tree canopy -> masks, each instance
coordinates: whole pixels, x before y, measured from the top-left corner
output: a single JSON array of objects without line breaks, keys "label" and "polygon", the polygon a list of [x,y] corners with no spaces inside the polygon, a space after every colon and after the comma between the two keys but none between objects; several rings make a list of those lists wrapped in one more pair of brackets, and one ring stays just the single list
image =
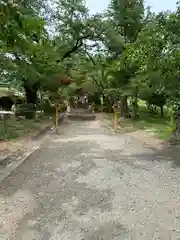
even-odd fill
[{"label": "tree canopy", "polygon": [[180,94],[180,5],[178,2],[176,10],[157,13],[153,13],[143,0],[111,0],[109,5],[105,12],[91,15],[84,0],[53,0],[49,6],[44,0],[22,1],[0,0],[0,52],[1,64],[0,81],[22,90],[25,92],[27,102],[35,104],[38,98],[37,91],[55,91],[62,86],[57,80],[57,75],[71,77],[75,86],[83,86],[90,89],[94,95],[103,96],[111,105],[116,100],[121,100],[121,114],[126,117],[129,113],[128,98],[132,104],[133,117],[137,116],[137,98],[146,101],[148,106],[159,106],[163,115],[163,106],[168,103],[173,108],[179,106]]}]

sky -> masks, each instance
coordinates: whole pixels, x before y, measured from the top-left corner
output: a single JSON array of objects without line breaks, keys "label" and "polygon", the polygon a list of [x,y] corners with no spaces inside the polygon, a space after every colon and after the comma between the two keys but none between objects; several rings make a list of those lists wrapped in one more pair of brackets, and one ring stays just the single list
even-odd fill
[{"label": "sky", "polygon": [[[156,12],[156,13],[160,11],[171,10],[175,10],[176,6],[176,4],[177,0],[146,0],[146,5],[148,5],[152,7],[152,11]],[[107,8],[108,5],[110,0],[87,0],[87,4],[89,8],[91,13],[94,14],[98,12],[102,12],[103,10]]]}]

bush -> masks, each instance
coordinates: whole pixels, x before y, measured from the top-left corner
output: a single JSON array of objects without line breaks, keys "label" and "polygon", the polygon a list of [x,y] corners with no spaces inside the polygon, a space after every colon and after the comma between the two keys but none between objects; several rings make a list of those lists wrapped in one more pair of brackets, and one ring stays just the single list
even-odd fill
[{"label": "bush", "polygon": [[43,102],[41,105],[41,110],[43,110],[45,114],[55,114],[55,106],[53,106],[49,103],[51,102]]},{"label": "bush", "polygon": [[67,108],[65,104],[61,104],[60,107],[60,112],[66,112]]},{"label": "bush", "polygon": [[10,97],[4,96],[5,97],[1,97],[0,100],[0,106],[3,110],[10,111],[13,105],[13,101]]},{"label": "bush", "polygon": [[[43,102],[40,106],[41,110],[43,110],[45,114],[50,114],[53,115],[51,114],[55,115],[55,110],[56,112],[55,107],[56,106],[51,105],[51,103],[47,101],[48,102]],[[60,104],[60,112],[66,112],[66,105],[64,104]]]},{"label": "bush", "polygon": [[18,133],[14,131],[8,131],[8,129],[6,133],[4,129],[0,129],[0,141],[8,140],[11,139],[19,137]]},{"label": "bush", "polygon": [[36,114],[36,109],[35,105],[26,103],[22,104],[17,105],[16,112],[15,110],[15,115],[16,117],[21,116],[23,116],[28,119],[32,119],[35,118]]},{"label": "bush", "polygon": [[101,112],[102,111],[102,107],[99,105],[95,105],[94,110],[96,112]]}]

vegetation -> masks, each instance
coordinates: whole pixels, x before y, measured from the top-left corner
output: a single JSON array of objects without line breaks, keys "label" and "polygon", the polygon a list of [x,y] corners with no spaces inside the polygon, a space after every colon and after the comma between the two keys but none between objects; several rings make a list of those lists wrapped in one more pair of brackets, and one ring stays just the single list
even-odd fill
[{"label": "vegetation", "polygon": [[41,119],[25,119],[27,120],[21,119],[17,121],[14,119],[8,119],[7,124],[7,131],[5,131],[4,124],[1,120],[0,123],[0,141],[3,140],[20,139],[26,137],[34,136],[40,130],[46,127],[50,124],[50,120],[48,118],[45,118]]},{"label": "vegetation", "polygon": [[[108,9],[102,14],[90,15],[84,0],[53,0],[50,7],[45,0],[20,1],[1,0],[0,5],[0,54],[1,62],[0,81],[9,85],[24,93],[26,103],[36,107],[40,106],[39,101],[49,98],[53,103],[59,98],[68,100],[72,98],[77,88],[82,87],[90,92],[91,100],[100,106],[100,97],[104,97],[104,105],[112,112],[112,105],[118,100],[120,104],[120,111],[121,117],[130,118],[134,121],[143,121],[143,115],[138,104],[139,99],[146,102],[149,119],[158,114],[155,109],[159,108],[161,117],[157,121],[164,123],[164,107],[168,107],[172,113],[168,120],[175,123],[171,139],[177,143],[180,139],[180,41],[180,3],[177,3],[177,9],[173,12],[168,11],[155,14],[145,4],[143,0],[111,0]],[[66,87],[62,86],[62,79],[72,78],[74,83]],[[27,112],[22,105],[23,113]]]},{"label": "vegetation", "polygon": [[[150,137],[155,138],[166,141],[170,139],[172,134],[172,127],[173,129],[172,123],[169,118],[170,114],[170,113],[166,107],[163,119],[160,115],[160,111],[159,111],[155,114],[150,113],[148,109],[145,104],[142,103],[144,102],[140,102],[139,105],[139,110],[140,118],[139,118],[135,120],[131,118],[126,119],[122,118],[118,118],[118,125],[116,131],[118,133],[132,133],[138,131],[142,131],[147,135],[152,136]],[[104,116],[107,121],[107,124],[112,128],[114,128],[114,114],[105,114]]]}]

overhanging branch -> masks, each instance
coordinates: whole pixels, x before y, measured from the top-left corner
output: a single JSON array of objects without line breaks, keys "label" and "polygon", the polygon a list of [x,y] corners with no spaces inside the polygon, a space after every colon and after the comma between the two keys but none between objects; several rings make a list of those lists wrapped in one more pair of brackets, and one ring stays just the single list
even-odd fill
[{"label": "overhanging branch", "polygon": [[[83,40],[89,38],[90,36],[91,35],[86,35],[84,36],[83,36],[78,39],[77,40],[75,45],[62,56],[62,59],[68,58],[71,54],[79,49],[83,44]],[[56,61],[59,62],[60,62],[60,60]]]},{"label": "overhanging branch", "polygon": [[[97,79],[94,78],[96,77],[92,77],[94,82],[104,96],[103,92],[104,88],[104,87],[102,82],[100,80],[98,83]],[[92,56],[85,50],[85,52],[91,61],[94,67],[96,66],[96,63]]]}]

